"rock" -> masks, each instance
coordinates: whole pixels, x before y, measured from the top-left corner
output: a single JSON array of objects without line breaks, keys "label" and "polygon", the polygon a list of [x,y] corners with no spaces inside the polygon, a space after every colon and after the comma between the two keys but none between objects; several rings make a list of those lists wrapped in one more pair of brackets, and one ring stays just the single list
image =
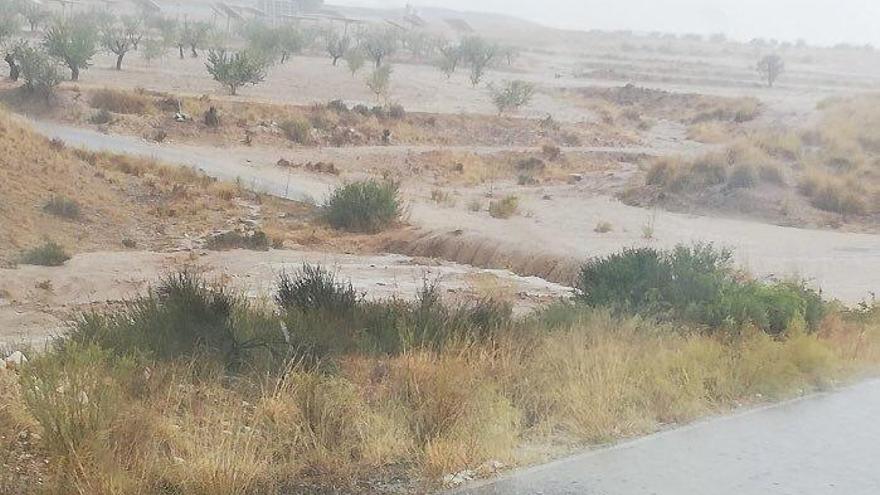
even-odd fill
[{"label": "rock", "polygon": [[476,475],[475,471],[471,470],[464,470],[454,474],[448,474],[444,476],[442,480],[444,485],[449,486],[455,486],[459,485],[468,481],[472,481]]},{"label": "rock", "polygon": [[4,363],[5,361],[6,368],[15,369],[28,361],[27,357],[23,353],[19,351],[15,351],[5,358]]},{"label": "rock", "polygon": [[580,182],[584,179],[582,174],[572,173],[574,174],[569,174],[568,178],[568,182],[571,183],[575,183]]}]

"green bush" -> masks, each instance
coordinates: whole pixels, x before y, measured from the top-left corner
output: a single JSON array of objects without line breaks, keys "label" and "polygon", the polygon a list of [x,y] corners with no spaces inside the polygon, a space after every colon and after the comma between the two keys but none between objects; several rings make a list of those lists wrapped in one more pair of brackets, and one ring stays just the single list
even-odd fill
[{"label": "green bush", "polygon": [[395,299],[380,301],[370,301],[356,294],[350,284],[339,283],[331,273],[320,267],[306,266],[293,276],[282,275],[276,300],[283,310],[283,318],[293,346],[310,356],[321,357],[351,352],[394,354],[413,348],[439,349],[448,343],[461,340],[487,338],[512,321],[512,310],[508,304],[489,299],[479,299],[455,306],[443,304],[440,289],[435,285],[425,283],[414,301]]},{"label": "green bush", "polygon": [[25,251],[20,258],[20,262],[24,264],[46,266],[60,266],[70,259],[70,256],[64,251],[63,247],[53,241],[47,241],[46,243],[38,247]]},{"label": "green bush", "polygon": [[490,202],[488,210],[490,214],[493,218],[506,219],[512,217],[518,212],[519,202],[518,197],[514,195],[508,195],[501,199]]},{"label": "green bush", "polygon": [[72,220],[80,218],[80,209],[79,204],[75,201],[66,197],[56,195],[53,196],[44,204],[43,209],[46,213],[63,218]]},{"label": "green bush", "polygon": [[224,287],[208,285],[200,276],[188,270],[167,276],[145,296],[131,302],[114,312],[94,312],[83,314],[73,325],[67,337],[69,342],[86,345],[97,345],[119,356],[143,357],[148,359],[169,360],[181,357],[189,358],[197,355],[214,358],[232,369],[247,364],[264,363],[266,359],[282,358],[288,349],[280,323],[269,315],[264,315]]},{"label": "green bush", "polygon": [[578,300],[593,307],[609,307],[616,311],[642,314],[663,319],[678,319],[705,325],[714,329],[752,324],[771,334],[779,334],[798,321],[804,321],[810,329],[816,328],[824,313],[824,304],[818,293],[799,284],[787,283],[765,284],[753,281],[746,281],[733,270],[730,250],[714,248],[711,244],[697,244],[691,247],[679,246],[669,252],[650,248],[627,249],[622,252],[589,261],[582,268],[578,282]]},{"label": "green bush", "polygon": [[265,251],[269,249],[270,245],[269,237],[262,230],[246,231],[231,230],[213,235],[208,238],[205,245],[206,248],[212,250],[219,250],[242,249]]},{"label": "green bush", "polygon": [[375,233],[384,229],[399,219],[402,210],[399,195],[399,188],[396,182],[386,180],[380,181],[371,179],[350,183],[335,189],[323,207],[323,214],[328,223],[335,228],[355,232]]},{"label": "green bush", "polygon": [[318,265],[312,265],[305,263],[300,270],[292,275],[283,273],[280,277],[275,300],[280,307],[286,310],[296,309],[305,311],[309,310],[324,309],[342,313],[349,313],[361,299],[354,290],[350,283],[346,284],[338,281],[333,273]]},{"label": "green bush", "polygon": [[280,127],[288,139],[299,144],[308,144],[311,140],[311,135],[312,127],[310,122],[303,118],[294,118],[285,121],[280,124]]}]

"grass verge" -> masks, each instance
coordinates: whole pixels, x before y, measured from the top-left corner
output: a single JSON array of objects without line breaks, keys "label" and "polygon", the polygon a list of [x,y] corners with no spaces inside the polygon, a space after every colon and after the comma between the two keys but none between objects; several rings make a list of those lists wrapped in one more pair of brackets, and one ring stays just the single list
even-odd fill
[{"label": "grass verge", "polygon": [[449,306],[429,284],[414,301],[368,301],[325,269],[309,266],[281,278],[275,304],[247,301],[188,272],[169,277],[144,297],[116,310],[91,313],[74,322],[70,333],[23,367],[18,382],[0,396],[0,423],[40,434],[40,449],[49,459],[44,488],[50,493],[158,493],[230,494],[332,491],[336,493],[389,492],[403,484],[413,493],[432,489],[444,473],[484,468],[488,461],[521,462],[517,448],[522,442],[563,441],[575,446],[647,433],[666,425],[760,401],[790,397],[875,368],[880,359],[880,310],[866,305],[857,310],[829,309],[812,331],[794,323],[775,336],[747,322],[732,332],[707,331],[705,327],[572,303],[558,303],[528,317],[514,318],[493,304]]}]

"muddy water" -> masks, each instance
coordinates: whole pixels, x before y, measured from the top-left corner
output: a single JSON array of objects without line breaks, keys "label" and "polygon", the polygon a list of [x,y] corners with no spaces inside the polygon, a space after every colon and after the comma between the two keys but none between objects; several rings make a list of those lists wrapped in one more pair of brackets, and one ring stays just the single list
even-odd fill
[{"label": "muddy water", "polygon": [[[710,241],[734,249],[739,264],[757,276],[777,279],[795,277],[803,279],[847,303],[856,303],[870,298],[880,287],[880,235],[851,233],[785,227],[752,221],[707,217],[648,210],[627,206],[611,198],[592,192],[588,179],[583,184],[540,188],[502,187],[490,190],[470,189],[455,192],[463,199],[454,209],[428,201],[419,201],[415,196],[424,195],[417,184],[409,187],[409,222],[428,230],[445,231],[463,231],[467,236],[482,238],[481,244],[499,252],[506,249],[580,259],[616,251],[628,246],[647,245],[666,247],[698,241]],[[294,199],[312,198],[320,201],[337,179],[286,171],[273,164],[277,157],[272,150],[233,150],[175,144],[159,145],[130,137],[104,134],[57,124],[33,123],[35,129],[49,136],[59,137],[72,145],[154,157],[165,162],[194,166],[213,176],[232,180],[239,179],[246,185],[271,194]],[[486,202],[484,197],[487,192],[500,196],[512,192],[520,197],[522,215],[506,220],[492,219],[484,212],[474,213],[466,209],[469,197]],[[336,159],[363,149],[317,149],[286,151],[298,159]],[[373,148],[370,153],[387,153],[388,159],[403,159],[409,147],[395,149]],[[613,232],[599,233],[593,231],[599,222],[611,222]],[[473,263],[473,259],[449,258],[464,263]],[[484,253],[474,253],[479,259]]]},{"label": "muddy water", "polygon": [[732,416],[708,420],[691,426],[658,434],[609,448],[590,452],[512,474],[492,483],[463,489],[456,495],[576,495],[680,495],[701,494],[724,495],[875,495],[880,493],[880,473],[875,462],[880,456],[880,426],[876,419],[880,413],[880,381],[874,380],[835,392]]}]

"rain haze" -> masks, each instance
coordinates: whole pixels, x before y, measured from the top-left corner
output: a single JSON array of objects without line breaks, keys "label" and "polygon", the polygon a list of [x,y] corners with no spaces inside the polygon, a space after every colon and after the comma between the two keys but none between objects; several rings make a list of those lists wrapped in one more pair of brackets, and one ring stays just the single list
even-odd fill
[{"label": "rain haze", "polygon": [[537,495],[879,495],[880,485],[880,254],[880,0],[0,0],[0,495]]},{"label": "rain haze", "polygon": [[[434,2],[411,2],[416,6],[434,6],[462,10],[504,13],[556,27],[579,30],[601,29],[610,30],[625,29],[646,32],[654,31],[707,34],[723,33],[735,39],[746,40],[759,37],[790,41],[802,39],[814,44],[829,45],[844,43],[880,45],[880,30],[876,27],[880,16],[880,2],[865,0],[705,0],[621,0],[610,2],[599,0],[546,0],[542,1],[470,0],[449,0]],[[391,0],[339,0],[338,4],[389,8],[406,6],[406,2]]]}]

